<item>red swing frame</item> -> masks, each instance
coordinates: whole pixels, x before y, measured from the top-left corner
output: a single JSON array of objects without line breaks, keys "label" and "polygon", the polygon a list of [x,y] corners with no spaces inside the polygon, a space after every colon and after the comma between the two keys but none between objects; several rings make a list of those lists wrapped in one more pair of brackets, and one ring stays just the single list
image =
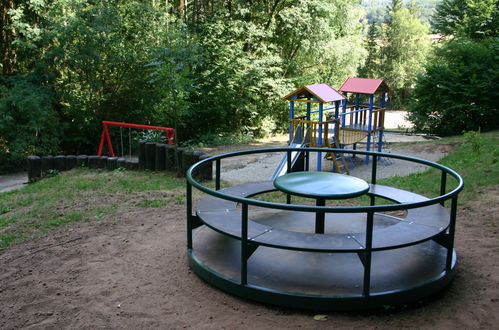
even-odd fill
[{"label": "red swing frame", "polygon": [[143,129],[148,129],[164,131],[167,138],[167,144],[174,144],[175,132],[174,128],[147,125],[135,124],[107,121],[102,121],[103,126],[103,130],[101,136],[98,150],[97,155],[101,157],[103,149],[105,140],[108,146],[109,152],[112,157],[115,157],[115,155],[109,133],[108,126],[114,126],[134,128]]}]

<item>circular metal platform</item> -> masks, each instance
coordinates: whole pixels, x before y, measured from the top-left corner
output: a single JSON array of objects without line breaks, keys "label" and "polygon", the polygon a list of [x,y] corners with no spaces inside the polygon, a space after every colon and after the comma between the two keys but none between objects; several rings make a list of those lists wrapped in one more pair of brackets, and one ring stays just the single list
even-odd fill
[{"label": "circular metal platform", "polygon": [[[441,165],[400,155],[385,155],[421,163],[442,170],[441,194],[435,198],[429,198],[410,192],[376,184],[376,171],[373,165],[373,178],[367,194],[371,199],[371,205],[358,207],[318,206],[266,202],[251,197],[276,190],[272,181],[257,182],[213,190],[202,185],[192,178],[192,171],[208,162],[232,155],[216,156],[196,164],[189,170],[187,190],[188,250],[189,266],[203,279],[222,290],[247,298],[276,305],[319,310],[345,310],[374,308],[411,302],[435,293],[449,284],[455,274],[457,259],[453,244],[458,192],[462,189],[462,180],[458,174]],[[210,195],[196,203],[195,213],[192,212],[192,186]],[[458,185],[453,191],[445,193],[447,173],[457,179]],[[315,229],[316,212],[324,213],[324,232],[318,233]],[[405,216],[393,216],[385,212],[405,209]],[[441,204],[448,199],[452,199],[450,212]],[[390,200],[397,204],[375,204],[378,199]],[[351,151],[357,153],[377,156],[386,154]],[[219,187],[220,183],[217,175],[215,186]],[[315,148],[306,148],[308,153]],[[323,152],[329,149],[316,149]]]}]

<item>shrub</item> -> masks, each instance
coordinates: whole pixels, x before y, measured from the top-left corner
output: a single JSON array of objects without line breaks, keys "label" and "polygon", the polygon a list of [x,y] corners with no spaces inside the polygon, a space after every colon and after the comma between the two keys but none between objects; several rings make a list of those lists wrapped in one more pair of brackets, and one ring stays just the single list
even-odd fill
[{"label": "shrub", "polygon": [[415,124],[415,130],[444,135],[459,134],[464,131],[488,130],[497,128],[499,123],[499,111],[497,105],[499,94],[497,90],[499,71],[498,53],[499,42],[496,38],[481,41],[459,40],[451,41],[438,50],[435,57],[426,68],[426,72],[417,79],[417,84],[413,93],[413,101],[410,107],[408,119]]},{"label": "shrub", "polygon": [[0,112],[2,116],[0,123],[0,164],[6,164],[24,160],[28,154],[43,154],[58,153],[60,140],[60,127],[58,117],[54,107],[55,101],[54,94],[50,88],[39,83],[27,75],[22,75],[2,79],[0,83]]}]

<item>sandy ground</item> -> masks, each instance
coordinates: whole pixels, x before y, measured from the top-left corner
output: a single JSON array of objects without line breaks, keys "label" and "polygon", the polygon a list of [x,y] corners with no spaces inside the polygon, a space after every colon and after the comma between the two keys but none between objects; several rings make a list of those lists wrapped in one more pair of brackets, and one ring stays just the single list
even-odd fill
[{"label": "sandy ground", "polygon": [[455,248],[459,256],[459,269],[454,281],[443,293],[425,302],[391,310],[356,313],[327,313],[322,322],[314,320],[315,311],[293,310],[270,306],[241,299],[222,292],[205,283],[190,271],[186,263],[185,230],[185,209],[174,204],[159,208],[145,209],[130,208],[97,222],[78,223],[25,244],[10,247],[0,257],[0,329],[7,329],[290,329],[364,329],[368,328],[389,329],[412,328],[419,329],[498,329],[499,266],[496,222],[499,203],[499,186],[481,191],[476,201],[468,203],[459,209]]}]

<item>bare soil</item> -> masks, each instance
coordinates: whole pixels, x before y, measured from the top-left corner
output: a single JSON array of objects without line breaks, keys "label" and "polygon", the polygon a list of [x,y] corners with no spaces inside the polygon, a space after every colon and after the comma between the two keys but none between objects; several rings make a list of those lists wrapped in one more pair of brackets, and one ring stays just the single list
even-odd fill
[{"label": "bare soil", "polygon": [[412,305],[377,311],[344,313],[330,312],[315,321],[315,311],[293,310],[256,303],[227,294],[203,282],[188,268],[186,254],[185,207],[172,201],[166,207],[144,208],[128,204],[121,210],[98,221],[76,223],[23,244],[9,247],[0,257],[0,329],[183,329],[295,329],[363,329],[367,328],[396,329],[404,328],[427,329],[496,329],[499,322],[499,253],[498,234],[499,186],[489,186],[478,193],[477,198],[459,207],[455,244],[459,263],[457,276],[449,287],[435,297]]}]

